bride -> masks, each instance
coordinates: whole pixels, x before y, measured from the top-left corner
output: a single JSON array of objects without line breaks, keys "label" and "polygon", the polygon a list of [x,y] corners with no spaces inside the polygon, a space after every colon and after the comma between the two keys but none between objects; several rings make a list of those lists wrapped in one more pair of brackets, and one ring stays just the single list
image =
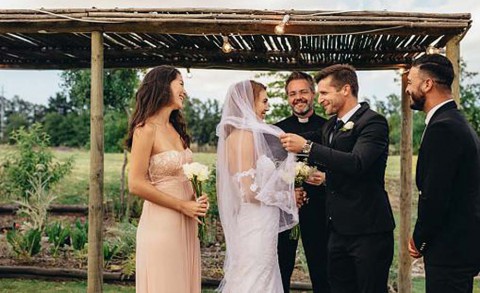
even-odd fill
[{"label": "bride", "polygon": [[263,120],[268,109],[268,99],[265,86],[254,81],[247,80],[232,85],[227,94],[220,123],[217,127],[217,134],[219,138],[217,156],[217,184],[218,206],[226,243],[226,256],[224,266],[224,277],[218,290],[227,293],[250,293],[254,292],[271,293],[283,292],[277,254],[277,245],[278,233],[294,226],[298,221],[298,217],[293,184],[295,159],[294,155],[285,151],[282,147],[278,137],[282,132],[278,127],[266,124]]}]

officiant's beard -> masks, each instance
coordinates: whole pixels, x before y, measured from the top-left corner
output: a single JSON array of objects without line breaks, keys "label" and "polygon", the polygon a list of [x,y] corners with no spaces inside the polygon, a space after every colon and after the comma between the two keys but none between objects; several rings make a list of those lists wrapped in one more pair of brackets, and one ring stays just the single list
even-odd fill
[{"label": "officiant's beard", "polygon": [[425,96],[423,93],[419,94],[413,93],[409,93],[409,94],[411,98],[410,108],[414,110],[423,111],[426,99],[425,100]]},{"label": "officiant's beard", "polygon": [[[312,107],[308,102],[307,100],[302,100],[298,102],[296,102],[291,106],[292,110],[296,116],[300,116],[302,117],[308,113],[312,108]],[[302,108],[298,110],[296,110],[296,104],[301,103],[299,102],[305,103],[305,106]]]}]

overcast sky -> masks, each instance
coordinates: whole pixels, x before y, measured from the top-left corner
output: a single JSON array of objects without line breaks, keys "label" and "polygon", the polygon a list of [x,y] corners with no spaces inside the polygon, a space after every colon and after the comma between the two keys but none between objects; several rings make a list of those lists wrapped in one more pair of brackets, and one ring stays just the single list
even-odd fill
[{"label": "overcast sky", "polygon": [[[187,7],[263,9],[275,10],[279,9],[316,10],[378,10],[439,13],[471,13],[473,21],[472,27],[461,43],[461,56],[467,63],[468,71],[480,72],[480,55],[477,48],[480,44],[480,31],[478,22],[480,18],[480,0],[403,0],[399,1],[383,0],[338,0],[334,1],[308,0],[271,0],[257,1],[245,0],[241,1],[235,0],[190,0],[161,1],[145,0],[130,1],[108,0],[94,1],[82,0],[0,0],[0,9],[29,8],[87,8],[140,7],[163,8]],[[0,70],[0,94],[10,99],[15,95],[32,102],[46,104],[49,97],[60,91],[60,71],[48,70]],[[209,70],[192,69],[192,79],[185,78],[186,71],[181,69],[184,75],[187,90],[190,96],[202,99],[210,98],[223,99],[229,85],[240,80],[254,78],[256,72],[243,71]],[[392,93],[400,94],[400,86],[394,83],[395,71],[370,71],[359,73],[360,97],[372,97],[383,98]]]}]

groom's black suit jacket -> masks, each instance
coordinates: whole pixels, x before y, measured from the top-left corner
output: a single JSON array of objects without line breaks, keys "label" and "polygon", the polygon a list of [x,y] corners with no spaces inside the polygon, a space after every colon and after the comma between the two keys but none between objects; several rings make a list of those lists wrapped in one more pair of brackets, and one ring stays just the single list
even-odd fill
[{"label": "groom's black suit jacket", "polygon": [[418,211],[418,216],[413,236],[415,244],[422,254],[427,265],[456,266],[467,266],[471,265],[480,267],[480,144],[478,136],[457,108],[455,102],[451,101],[438,109],[432,117],[425,131],[418,157],[416,176],[416,181],[419,192]]},{"label": "groom's black suit jacket", "polygon": [[379,233],[392,231],[395,226],[392,211],[384,185],[384,177],[388,153],[388,124],[384,117],[369,109],[368,104],[362,103],[360,109],[356,111],[349,121],[354,122],[353,129],[341,129],[334,132],[332,140],[329,144],[329,137],[334,127],[337,117],[331,117],[324,125],[321,132],[311,133],[305,136],[323,144],[314,143],[309,156],[309,162],[326,171],[327,214],[328,222],[337,233],[345,235],[355,235]]}]

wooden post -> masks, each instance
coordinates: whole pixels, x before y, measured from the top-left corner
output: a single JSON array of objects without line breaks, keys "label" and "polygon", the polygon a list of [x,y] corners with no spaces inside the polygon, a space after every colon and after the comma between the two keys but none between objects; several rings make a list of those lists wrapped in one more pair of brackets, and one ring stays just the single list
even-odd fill
[{"label": "wooden post", "polygon": [[103,278],[103,196],[104,170],[104,131],[103,108],[103,66],[104,62],[103,49],[103,33],[95,30],[91,35],[91,45],[92,49],[91,56],[91,119],[90,142],[90,163],[89,206],[88,247],[88,284],[87,293],[93,293],[102,292]]},{"label": "wooden post", "polygon": [[446,47],[446,56],[452,63],[455,74],[455,77],[453,81],[451,89],[452,89],[452,97],[456,102],[459,107],[460,105],[460,84],[459,80],[460,74],[460,44],[461,36],[457,35],[448,41]]},{"label": "wooden post", "polygon": [[407,75],[405,72],[402,76],[401,110],[402,108],[401,137],[401,148],[400,152],[401,166],[400,208],[399,253],[398,289],[398,293],[411,293],[412,289],[411,270],[411,259],[408,250],[408,242],[411,235],[411,213],[412,191],[412,112],[410,108],[410,98],[405,92],[407,84]]}]

